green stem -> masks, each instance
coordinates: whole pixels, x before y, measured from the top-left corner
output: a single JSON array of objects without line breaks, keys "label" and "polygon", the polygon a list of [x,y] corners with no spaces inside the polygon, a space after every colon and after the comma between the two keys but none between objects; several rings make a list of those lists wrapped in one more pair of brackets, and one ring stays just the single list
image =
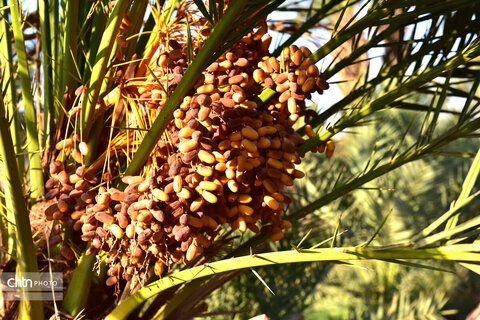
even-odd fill
[{"label": "green stem", "polygon": [[[21,178],[17,167],[12,139],[8,129],[9,125],[6,117],[4,104],[2,99],[0,99],[0,155],[3,167],[2,169],[8,188],[6,188],[6,197],[11,199],[12,208],[16,230],[17,242],[17,262],[21,273],[34,272],[38,271],[35,249],[33,243],[28,210],[25,201],[21,182]],[[22,301],[20,313],[23,319],[43,319],[43,308],[42,301],[30,301],[26,295]],[[0,88],[0,96],[2,96],[2,92]],[[11,8],[16,10],[16,7]]]},{"label": "green stem", "polygon": [[44,125],[43,142],[44,147],[48,146],[50,137],[54,130],[55,108],[53,102],[53,95],[52,68],[52,54],[50,32],[50,19],[48,9],[48,0],[38,0],[38,8],[40,21],[41,35],[42,58],[43,80],[43,84],[42,88],[43,98]]},{"label": "green stem", "polygon": [[57,93],[59,101],[62,101],[64,92],[67,87],[69,91],[72,91],[76,85],[76,70],[74,62],[76,58],[78,45],[78,28],[79,0],[66,1],[66,6],[63,12],[64,18],[64,22],[62,54],[62,59],[61,63],[62,69],[59,89]]},{"label": "green stem", "polygon": [[480,224],[480,216],[478,216],[461,224],[455,227],[450,228],[436,234],[430,236],[422,240],[415,244],[414,248],[419,248],[427,246],[434,243],[438,241],[450,239],[454,235],[473,228],[478,228]]},{"label": "green stem", "polygon": [[[89,14],[91,9],[101,6],[90,1],[80,1],[77,15],[78,23],[78,35],[75,40],[77,44],[76,60],[75,61],[76,67],[75,69],[78,76],[79,80],[82,78],[83,72],[86,66],[86,61],[85,53],[89,45],[89,40],[87,37],[89,31],[92,27],[92,20]],[[83,82],[80,83],[83,84]]]},{"label": "green stem", "polygon": [[125,300],[107,316],[105,320],[119,320],[126,319],[128,315],[147,299],[168,288],[200,278],[235,270],[265,266],[292,263],[322,261],[367,260],[415,259],[461,261],[480,261],[480,254],[477,248],[450,246],[425,249],[413,249],[408,247],[392,248],[393,249],[354,247],[311,249],[274,252],[261,254],[256,254],[230,259],[215,262],[178,272],[147,285]]},{"label": "green stem", "polygon": [[[1,244],[2,248],[7,251],[7,255],[8,255],[9,249],[9,234],[7,216],[8,218],[8,213],[6,209],[6,204],[4,196],[0,196],[0,226]],[[5,256],[4,252],[0,252],[0,260],[3,264],[3,262],[9,260],[8,256],[5,260],[4,256]]]},{"label": "green stem", "polygon": [[136,152],[125,174],[130,175],[138,174],[155,146],[159,138],[172,118],[173,112],[197,80],[215,52],[232,29],[234,27],[233,22],[241,13],[245,7],[245,1],[236,1],[231,3],[224,15],[216,25],[213,31],[192,63],[186,71],[180,82],[175,90],[166,102]]},{"label": "green stem", "polygon": [[[56,65],[56,59],[58,55],[58,49],[59,47],[57,43],[58,39],[58,30],[59,10],[58,8],[59,4],[59,0],[47,0],[48,8],[49,22],[50,32],[50,38],[52,42],[51,45],[51,56],[54,66]],[[55,66],[54,69],[55,71]]]},{"label": "green stem", "polygon": [[[17,258],[17,244],[16,229],[13,223],[15,220],[13,208],[13,200],[11,197],[5,196],[5,198],[2,198],[5,203],[5,215],[4,220],[7,224],[3,226],[5,229],[5,234],[2,227],[2,239],[6,238],[4,244],[6,249],[7,247],[7,252],[11,259],[16,260]],[[0,179],[5,195],[10,194],[10,187],[6,178],[2,176]],[[2,161],[0,158],[0,164]]]},{"label": "green stem", "polygon": [[427,227],[425,228],[418,234],[411,240],[415,242],[425,237],[437,229],[441,225],[451,217],[459,212],[463,208],[473,201],[479,194],[474,194],[465,199],[458,199],[454,207],[449,210],[440,217],[433,222]]},{"label": "green stem", "polygon": [[[58,60],[59,58],[58,51],[59,53],[59,37],[58,33],[59,25],[59,0],[49,0],[49,23],[50,29],[51,49],[52,71],[52,78],[54,101],[55,97],[59,97],[59,91],[63,92],[60,87],[59,78],[59,67],[60,65]],[[55,115],[53,116],[55,119],[59,119],[60,111],[60,107],[55,107]],[[59,104],[55,102],[54,106],[59,106]]]},{"label": "green stem", "polygon": [[91,32],[89,42],[89,47],[87,55],[87,62],[84,69],[83,78],[83,83],[86,83],[90,77],[92,69],[91,68],[94,64],[97,53],[102,37],[102,35],[105,29],[107,18],[103,12],[102,6],[96,6],[92,23]]},{"label": "green stem", "polygon": [[75,317],[80,311],[84,309],[88,298],[92,276],[92,271],[96,258],[96,254],[88,255],[83,254],[79,261],[78,265],[75,269],[74,274],[70,282],[62,304],[62,309]]},{"label": "green stem", "polygon": [[[471,194],[472,190],[475,186],[480,170],[480,150],[479,150],[463,183],[462,187],[461,192],[454,206],[455,209],[462,203],[469,198],[470,193]],[[456,212],[449,220],[446,225],[445,230],[451,229],[451,228],[455,227],[458,221],[459,216],[461,212]]]},{"label": "green stem", "polygon": [[123,18],[130,4],[131,0],[118,0],[115,5],[111,14],[110,15],[97,52],[91,75],[83,103],[82,110],[82,123],[84,139],[88,141],[89,132],[93,124],[91,120],[94,115],[95,106],[100,95],[100,90],[106,73],[110,55]]},{"label": "green stem", "polygon": [[10,8],[12,21],[13,33],[14,37],[18,63],[18,72],[20,79],[22,94],[22,98],[24,109],[24,113],[29,160],[30,190],[30,198],[34,201],[44,194],[44,186],[39,145],[37,123],[35,108],[31,91],[28,64],[21,21],[22,21],[20,13],[19,2],[13,1],[15,5]]},{"label": "green stem", "polygon": [[[0,55],[2,62],[2,67],[4,68],[2,80],[2,90],[4,90],[4,101],[6,105],[7,117],[10,123],[10,129],[14,146],[15,153],[18,155],[16,159],[20,176],[24,177],[25,173],[24,162],[24,157],[19,155],[23,153],[22,146],[21,131],[19,115],[16,104],[17,100],[14,71],[12,53],[12,47],[11,43],[12,35],[8,23],[7,12],[5,9],[4,15],[0,20],[0,34],[4,34],[0,41]],[[0,0],[0,7],[3,7],[7,5],[7,0]]]}]

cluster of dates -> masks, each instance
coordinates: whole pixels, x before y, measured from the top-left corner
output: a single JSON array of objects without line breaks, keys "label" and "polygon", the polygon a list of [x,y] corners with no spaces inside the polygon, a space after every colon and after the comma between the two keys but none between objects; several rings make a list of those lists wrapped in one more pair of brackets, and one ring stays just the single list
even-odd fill
[{"label": "cluster of dates", "polygon": [[[127,186],[121,189],[100,187],[92,188],[97,181],[80,174],[86,170],[81,166],[66,179],[59,170],[52,170],[53,187],[74,185],[66,197],[57,192],[58,203],[48,210],[48,217],[65,222],[66,216],[69,223],[82,233],[82,240],[91,242],[89,254],[102,249],[106,254],[106,261],[109,265],[107,284],[112,286],[121,278],[128,280],[142,278],[148,266],[153,266],[156,274],[161,275],[165,267],[172,264],[189,262],[209,247],[222,228],[230,227],[243,233],[249,230],[269,234],[272,242],[283,238],[283,230],[291,227],[291,223],[281,216],[290,199],[283,192],[285,188],[293,185],[294,180],[305,175],[295,167],[301,162],[297,149],[304,141],[292,128],[299,117],[309,115],[304,102],[315,92],[322,93],[328,86],[305,47],[291,46],[283,50],[280,59],[267,55],[271,39],[264,26],[244,37],[213,63],[204,70],[192,93],[185,97],[148,161],[149,168],[140,176],[125,176],[121,179]],[[187,67],[187,47],[172,39],[165,48],[159,51],[143,75],[146,80],[141,86],[125,86],[125,90],[140,101],[151,117],[160,111],[168,96],[180,81]],[[277,92],[264,102],[255,98],[267,87]],[[331,155],[333,143],[326,144]],[[55,215],[58,210],[64,212],[61,217]],[[107,96],[105,104],[110,105]]]}]

